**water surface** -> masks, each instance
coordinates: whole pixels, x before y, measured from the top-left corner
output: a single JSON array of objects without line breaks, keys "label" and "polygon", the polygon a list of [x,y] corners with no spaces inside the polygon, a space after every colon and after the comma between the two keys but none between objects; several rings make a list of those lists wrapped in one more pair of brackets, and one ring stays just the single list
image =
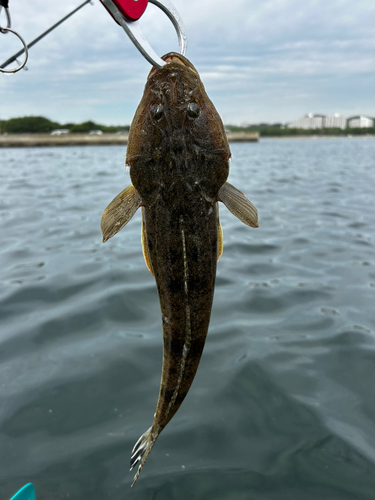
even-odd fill
[{"label": "water surface", "polygon": [[245,192],[258,208],[261,228],[254,230],[243,225],[221,205],[220,212],[224,235],[224,253],[219,263],[216,289],[209,335],[196,379],[183,405],[159,438],[134,489],[129,489],[133,474],[128,471],[130,452],[137,438],[151,425],[159,389],[162,349],[161,320],[155,284],[144,263],[141,248],[140,212],[120,233],[103,245],[99,225],[103,209],[130,181],[124,165],[125,147],[92,147],[0,150],[0,498],[8,499],[26,482],[34,482],[38,500],[64,498],[85,500],[132,499],[373,500],[375,487],[375,255],[375,139],[263,139],[257,144],[233,144],[230,182]]}]

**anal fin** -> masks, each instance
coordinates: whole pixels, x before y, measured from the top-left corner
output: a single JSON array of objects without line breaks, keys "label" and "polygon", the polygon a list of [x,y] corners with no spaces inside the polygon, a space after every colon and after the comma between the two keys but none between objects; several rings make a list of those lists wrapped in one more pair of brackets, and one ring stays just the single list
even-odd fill
[{"label": "anal fin", "polygon": [[223,252],[223,233],[219,217],[218,218],[218,229],[217,248],[217,260],[218,262]]},{"label": "anal fin", "polygon": [[147,243],[147,238],[145,225],[144,214],[144,210],[142,207],[142,246],[144,258],[146,265],[148,269],[154,277],[154,275],[151,263],[150,256]]}]

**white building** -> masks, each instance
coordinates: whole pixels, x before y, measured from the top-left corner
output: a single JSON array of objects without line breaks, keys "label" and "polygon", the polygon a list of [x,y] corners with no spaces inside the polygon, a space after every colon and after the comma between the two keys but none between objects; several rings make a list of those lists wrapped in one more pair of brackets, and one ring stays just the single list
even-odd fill
[{"label": "white building", "polygon": [[314,115],[310,112],[309,114],[288,124],[288,128],[309,129],[319,129],[323,128],[323,119],[326,118],[322,115]]},{"label": "white building", "polygon": [[333,116],[317,115],[310,113],[309,114],[288,124],[288,128],[309,129],[335,128],[345,129],[347,124],[346,118],[341,116],[337,113]]},{"label": "white building", "polygon": [[370,118],[363,116],[358,116],[360,117],[353,118],[348,121],[348,126],[351,128],[366,128],[373,127],[374,125],[374,120]]},{"label": "white building", "polygon": [[332,116],[326,116],[325,119],[324,124],[324,128],[338,128],[345,129],[347,125],[347,120],[346,118],[341,116],[337,113],[336,113]]}]

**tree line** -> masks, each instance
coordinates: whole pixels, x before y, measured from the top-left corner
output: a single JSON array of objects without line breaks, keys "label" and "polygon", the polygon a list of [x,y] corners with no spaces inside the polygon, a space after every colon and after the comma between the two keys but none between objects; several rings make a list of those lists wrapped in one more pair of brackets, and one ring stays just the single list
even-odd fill
[{"label": "tree line", "polygon": [[63,123],[55,122],[41,116],[26,116],[24,117],[14,118],[7,120],[0,120],[0,133],[16,134],[29,133],[50,133],[55,130],[60,129],[65,129],[72,133],[87,133],[93,130],[100,130],[104,133],[108,133],[125,132],[129,131],[130,125],[108,126],[96,123],[90,120],[79,124],[71,123]]},{"label": "tree line", "polygon": [[367,128],[350,128],[348,127],[344,129],[338,128],[307,129],[300,129],[288,128],[279,123],[273,124],[262,123],[240,127],[242,126],[225,125],[228,132],[258,132],[261,137],[282,137],[305,136],[337,136],[360,135],[375,135],[375,127]]},{"label": "tree line", "polygon": [[[50,133],[57,129],[67,129],[71,133],[88,133],[93,130],[100,130],[104,133],[129,132],[130,125],[107,126],[90,120],[79,124],[55,122],[41,116],[26,116],[24,117],[14,118],[7,120],[0,120],[0,133],[16,134],[29,133]],[[259,132],[260,136],[264,137],[303,136],[337,136],[358,135],[375,134],[375,127],[369,128],[348,128],[344,129],[336,128],[314,129],[309,130],[301,129],[293,129],[287,128],[281,123],[270,124],[263,123],[245,126],[226,125],[226,130],[230,132]]]}]

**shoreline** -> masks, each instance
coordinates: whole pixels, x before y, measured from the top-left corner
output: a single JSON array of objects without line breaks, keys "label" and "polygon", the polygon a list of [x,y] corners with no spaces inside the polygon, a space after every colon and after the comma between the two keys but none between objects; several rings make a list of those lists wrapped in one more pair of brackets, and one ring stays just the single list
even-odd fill
[{"label": "shoreline", "polygon": [[[128,141],[128,134],[104,134],[100,135],[80,134],[66,134],[60,135],[38,134],[11,134],[7,135],[0,135],[0,148],[40,147],[73,146],[93,146],[116,145],[127,145]],[[259,142],[259,133],[255,132],[248,133],[246,132],[238,132],[234,133],[228,133],[227,137],[229,142]]]},{"label": "shoreline", "polygon": [[261,136],[261,140],[270,139],[320,139],[330,139],[334,138],[341,139],[346,139],[363,138],[361,139],[375,138],[375,134],[356,134],[354,135],[301,135],[279,136]]},{"label": "shoreline", "polygon": [[[100,135],[80,134],[66,134],[58,136],[52,136],[48,134],[11,134],[7,135],[0,135],[0,148],[44,147],[59,147],[82,146],[128,145],[128,134],[104,134]],[[259,140],[277,139],[281,140],[288,139],[298,140],[303,139],[314,140],[338,138],[345,139],[363,138],[361,139],[375,138],[375,134],[357,135],[303,135],[273,136],[262,136],[257,132],[230,132],[227,134],[228,142],[259,142]]]}]

